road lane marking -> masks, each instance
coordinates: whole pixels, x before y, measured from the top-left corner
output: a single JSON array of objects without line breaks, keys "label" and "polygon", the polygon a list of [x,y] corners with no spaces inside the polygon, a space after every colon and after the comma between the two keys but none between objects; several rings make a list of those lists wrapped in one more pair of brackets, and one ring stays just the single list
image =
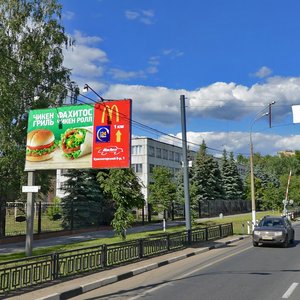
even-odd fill
[{"label": "road lane marking", "polygon": [[299,283],[294,282],[288,289],[282,297],[282,298],[286,299],[289,298],[294,291],[298,285]]},{"label": "road lane marking", "polygon": [[235,252],[219,259],[215,260],[212,262],[202,266],[198,268],[197,269],[190,272],[184,274],[174,279],[181,279],[185,277],[189,276],[195,273],[200,271],[201,270],[211,266],[215,264],[231,257],[241,253],[250,249],[254,247],[252,246],[251,246],[236,252]]},{"label": "road lane marking", "polygon": [[[184,275],[174,278],[174,280],[176,280],[181,279],[199,271],[212,265],[222,261],[235,255],[239,254],[252,248],[253,248],[252,244],[251,246],[234,253],[231,254],[207,264],[200,267],[195,270],[191,271],[193,272],[185,273]],[[148,294],[167,286],[173,285],[173,283],[171,282],[167,282],[146,291],[141,294],[138,295],[130,298],[129,300],[135,300],[145,296]]]}]

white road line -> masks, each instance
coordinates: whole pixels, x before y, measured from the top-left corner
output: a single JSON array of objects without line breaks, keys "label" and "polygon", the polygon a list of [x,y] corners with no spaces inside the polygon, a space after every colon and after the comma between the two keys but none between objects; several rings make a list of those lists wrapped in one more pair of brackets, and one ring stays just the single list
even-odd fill
[{"label": "white road line", "polygon": [[184,274],[180,276],[175,278],[175,280],[182,279],[200,271],[201,270],[211,266],[215,264],[231,257],[241,253],[250,249],[254,247],[252,246],[246,248],[233,253],[219,259],[215,260],[210,263],[207,263],[207,264],[200,267],[190,272]]},{"label": "white road line", "polygon": [[294,282],[288,289],[282,297],[282,298],[286,299],[290,297],[293,292],[298,285],[299,283]]},{"label": "white road line", "polygon": [[[212,262],[202,266],[191,272],[185,273],[184,275],[176,277],[173,279],[176,280],[181,279],[191,275],[192,274],[198,272],[203,269],[213,265],[226,259],[235,255],[239,254],[252,248],[253,248],[253,246],[249,246],[251,247],[248,247],[239,251],[221,258]],[[174,284],[170,282],[168,282],[155,287],[144,292],[143,293],[133,297],[128,300],[135,300],[145,296],[146,295],[162,288],[169,285],[169,286]]]}]

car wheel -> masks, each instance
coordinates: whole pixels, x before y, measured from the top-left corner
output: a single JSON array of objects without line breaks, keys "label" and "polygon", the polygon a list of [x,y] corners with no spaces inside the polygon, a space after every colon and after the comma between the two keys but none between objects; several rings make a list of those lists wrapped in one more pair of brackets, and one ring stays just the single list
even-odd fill
[{"label": "car wheel", "polygon": [[289,246],[289,240],[287,236],[283,244],[283,247],[286,248]]},{"label": "car wheel", "polygon": [[253,246],[256,247],[258,246],[258,242],[253,242]]}]

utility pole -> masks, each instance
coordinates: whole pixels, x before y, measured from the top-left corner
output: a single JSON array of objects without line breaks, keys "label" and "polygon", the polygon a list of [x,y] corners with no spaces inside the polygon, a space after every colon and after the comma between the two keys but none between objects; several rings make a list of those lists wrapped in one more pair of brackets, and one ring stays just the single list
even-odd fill
[{"label": "utility pole", "polygon": [[186,226],[186,230],[191,230],[191,224],[190,207],[189,186],[189,169],[187,155],[187,148],[186,127],[186,123],[185,102],[185,95],[181,95],[180,97],[181,111],[181,116],[182,134],[182,138],[183,158],[182,165],[183,169],[184,181],[184,186],[185,208],[185,214]]}]

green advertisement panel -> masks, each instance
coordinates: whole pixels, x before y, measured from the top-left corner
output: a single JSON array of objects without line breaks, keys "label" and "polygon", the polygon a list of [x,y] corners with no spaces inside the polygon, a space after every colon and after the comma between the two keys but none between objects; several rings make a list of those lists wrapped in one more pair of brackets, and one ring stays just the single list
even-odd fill
[{"label": "green advertisement panel", "polygon": [[47,109],[31,110],[29,113],[27,136],[26,155],[25,171],[53,169],[92,168],[92,159],[91,155],[92,151],[93,135],[94,105],[76,105],[74,106],[67,106]]}]

